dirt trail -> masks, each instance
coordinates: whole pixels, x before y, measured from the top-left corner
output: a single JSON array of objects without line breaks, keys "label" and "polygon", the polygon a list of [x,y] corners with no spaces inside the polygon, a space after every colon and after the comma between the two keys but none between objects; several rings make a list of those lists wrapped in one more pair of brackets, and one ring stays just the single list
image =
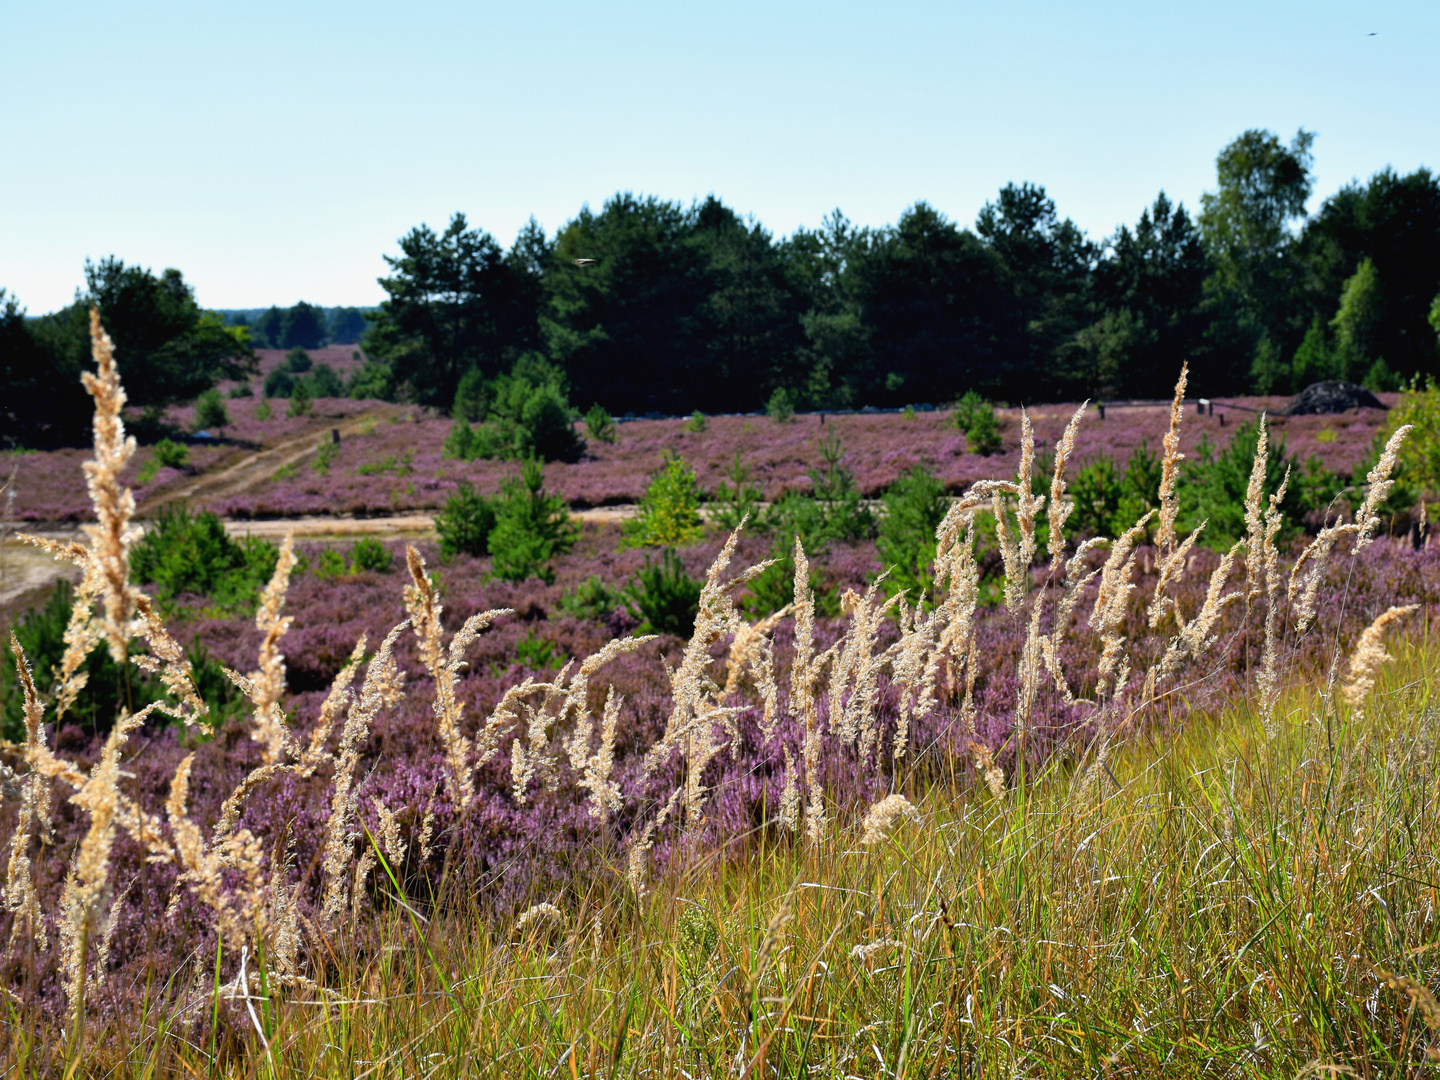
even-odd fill
[{"label": "dirt trail", "polygon": [[[313,452],[324,442],[332,438],[331,427],[285,441],[260,451],[247,454],[219,471],[204,473],[181,487],[166,489],[161,497],[141,505],[136,512],[145,517],[163,501],[184,500],[195,503],[234,496],[273,477],[276,472],[287,465],[295,464]],[[359,431],[363,426],[381,423],[404,411],[404,407],[390,404],[379,404],[377,408],[342,421],[336,421],[332,426],[340,431],[342,439]]]}]

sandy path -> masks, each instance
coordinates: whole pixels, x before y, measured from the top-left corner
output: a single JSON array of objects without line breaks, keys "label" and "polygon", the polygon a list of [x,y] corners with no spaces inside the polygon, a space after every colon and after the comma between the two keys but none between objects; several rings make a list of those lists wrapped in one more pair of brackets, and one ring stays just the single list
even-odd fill
[{"label": "sandy path", "polygon": [[332,439],[331,426],[339,431],[342,439],[357,432],[365,425],[375,425],[405,411],[404,407],[387,403],[377,403],[377,407],[321,430],[283,442],[263,450],[245,455],[237,461],[217,471],[204,473],[182,486],[168,488],[155,499],[141,505],[136,512],[143,517],[151,512],[162,502],[181,500],[196,502],[225,498],[239,494],[259,483],[269,480],[283,467],[295,464],[314,452],[324,442]]}]

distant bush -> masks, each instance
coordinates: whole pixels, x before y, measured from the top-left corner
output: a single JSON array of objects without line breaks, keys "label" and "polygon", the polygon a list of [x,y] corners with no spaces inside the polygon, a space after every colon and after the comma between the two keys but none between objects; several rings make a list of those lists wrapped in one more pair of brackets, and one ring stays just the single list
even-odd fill
[{"label": "distant bush", "polygon": [[261,538],[232,539],[219,518],[208,510],[193,515],[184,505],[172,503],[162,507],[156,521],[131,551],[131,568],[136,581],[155,585],[157,599],[164,607],[181,594],[192,594],[212,600],[217,607],[227,611],[252,611],[260,590],[274,572],[278,548]]},{"label": "distant bush", "polygon": [[658,470],[653,474],[646,491],[638,506],[636,516],[625,523],[622,529],[624,547],[681,547],[693,542],[703,534],[703,523],[698,512],[701,496],[694,471],[687,466],[682,456],[672,455],[666,457]]},{"label": "distant bush", "polygon": [[[486,382],[477,371],[470,371],[461,381],[452,410],[456,422],[445,444],[445,454],[463,460],[478,458],[563,460],[574,458],[585,446],[574,430],[561,372],[539,357],[525,357],[518,361],[510,374]],[[478,421],[478,427],[470,429],[470,421]]]},{"label": "distant bush", "polygon": [[993,405],[972,389],[965,394],[956,405],[953,415],[953,423],[965,434],[967,450],[987,457],[1003,448]]},{"label": "distant bush", "polygon": [[625,606],[625,598],[622,592],[611,588],[599,576],[592,576],[579,585],[566,590],[557,606],[558,613],[571,617],[596,622],[603,621],[618,608]]},{"label": "distant bush", "polygon": [[1383,507],[1391,515],[1406,514],[1423,502],[1431,508],[1440,497],[1440,387],[1428,376],[1423,385],[1416,380],[1389,412],[1384,427],[1376,435],[1371,451],[1355,471],[1353,482],[1361,483],[1380,456],[1388,439],[1403,425],[1414,426],[1399,449],[1394,485]]},{"label": "distant bush", "polygon": [[494,527],[488,538],[494,575],[504,580],[521,581],[533,576],[550,583],[555,576],[550,560],[572,547],[576,534],[565,499],[544,490],[542,466],[540,460],[532,459],[523,464],[520,476],[506,477],[494,502]]},{"label": "distant bush", "polygon": [[762,485],[751,481],[751,471],[742,461],[738,449],[726,473],[729,483],[722,481],[707,503],[710,521],[728,531],[733,531],[748,516],[753,525],[757,520],[763,495]]},{"label": "distant bush", "polygon": [[625,590],[627,604],[633,616],[641,622],[636,633],[669,633],[683,638],[689,637],[694,627],[703,582],[686,574],[680,558],[672,548],[665,548],[658,563],[652,563],[648,557],[645,567],[637,573],[633,583]]},{"label": "distant bush", "polygon": [[394,381],[390,366],[366,359],[359,367],[352,370],[346,388],[346,395],[353,399],[369,399],[392,400],[394,396]]},{"label": "distant bush", "polygon": [[930,588],[930,568],[936,553],[936,530],[944,518],[949,507],[944,485],[927,466],[917,465],[897,479],[882,497],[887,511],[877,523],[877,548],[883,568],[890,571],[885,583],[890,593],[905,589],[912,604],[920,602]]},{"label": "distant bush", "polygon": [[287,351],[283,364],[285,370],[296,375],[303,374],[309,371],[312,366],[312,359],[306,350],[298,345]]},{"label": "distant bush", "polygon": [[353,543],[349,552],[350,565],[355,572],[363,571],[385,573],[390,571],[392,563],[391,551],[380,541],[372,537],[362,537]]},{"label": "distant bush", "polygon": [[[1244,502],[1258,440],[1258,424],[1246,423],[1237,427],[1228,444],[1219,451],[1203,434],[1195,455],[1182,463],[1177,494],[1180,505],[1179,526],[1185,530],[1192,530],[1203,520],[1208,521],[1201,543],[1224,550],[1246,534]],[[1286,470],[1284,443],[1272,440],[1269,447],[1263,493],[1266,499],[1277,490]],[[1293,506],[1289,493],[1283,505]]]},{"label": "distant bush", "polygon": [[315,365],[314,369],[304,380],[312,397],[321,398],[333,398],[345,396],[345,385],[334,369],[327,363],[322,362]]},{"label": "distant bush", "polygon": [[598,441],[606,443],[614,443],[618,436],[618,428],[610,414],[601,404],[597,403],[592,405],[585,415],[586,428],[589,437]]},{"label": "distant bush", "polygon": [[1084,535],[1118,536],[1134,525],[1139,518],[1157,503],[1161,471],[1159,458],[1143,443],[1133,451],[1123,473],[1109,457],[1099,457],[1081,464],[1075,469],[1069,482],[1069,492],[1074,508],[1066,526]]},{"label": "distant bush", "polygon": [[196,410],[192,426],[195,432],[212,429],[220,430],[229,425],[230,421],[227,410],[218,390],[213,388],[200,395],[196,403]]},{"label": "distant bush", "polygon": [[234,399],[249,398],[254,396],[253,392],[248,382],[242,382],[231,388],[228,395],[230,399]]},{"label": "distant bush", "polygon": [[139,469],[136,476],[136,482],[142,485],[150,483],[158,474],[161,468],[184,468],[188,463],[188,446],[163,438],[153,449],[150,457]]},{"label": "distant bush", "polygon": [[291,418],[309,416],[312,411],[312,396],[305,380],[298,380],[294,385],[290,394],[287,416]]},{"label": "distant bush", "polygon": [[845,465],[843,445],[838,435],[832,432],[820,438],[818,446],[823,463],[806,471],[812,485],[810,494],[792,493],[773,505],[762,526],[777,533],[782,544],[788,549],[795,535],[800,536],[807,551],[821,551],[832,541],[851,541],[871,536],[874,526],[874,520],[850,471]]},{"label": "distant bush", "polygon": [[455,494],[448,498],[435,520],[442,558],[449,559],[462,552],[477,557],[489,555],[489,539],[495,524],[495,511],[491,501],[476,491],[467,483],[461,481]]},{"label": "distant bush", "polygon": [[770,418],[777,423],[784,423],[791,420],[795,412],[794,401],[788,390],[781,386],[773,392],[767,402],[766,411]]},{"label": "distant bush", "polygon": [[338,550],[331,548],[326,548],[321,551],[312,564],[311,569],[316,576],[326,580],[344,576],[350,571],[344,556]]},{"label": "distant bush", "polygon": [[256,403],[253,414],[255,420],[261,422],[268,421],[272,415],[272,409],[267,401],[263,400]]},{"label": "distant bush", "polygon": [[691,433],[702,433],[707,430],[708,424],[706,417],[698,410],[694,410],[684,426],[684,430]]},{"label": "distant bush", "polygon": [[339,445],[329,440],[325,440],[317,448],[316,456],[311,465],[312,470],[321,475],[328,475],[331,467],[340,450]]}]

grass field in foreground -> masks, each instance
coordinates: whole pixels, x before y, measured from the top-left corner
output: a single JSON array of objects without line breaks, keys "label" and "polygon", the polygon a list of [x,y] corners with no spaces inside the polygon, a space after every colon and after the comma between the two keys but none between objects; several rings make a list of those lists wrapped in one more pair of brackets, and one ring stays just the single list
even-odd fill
[{"label": "grass field in foreground", "polygon": [[[637,902],[623,884],[623,868],[593,884],[579,910],[531,912],[522,926],[489,926],[451,896],[450,913],[425,921],[431,899],[392,903],[381,945],[335,955],[320,979],[329,992],[205,1002],[222,1035],[181,1035],[143,1017],[97,1041],[76,1075],[239,1075],[296,1077],[1161,1076],[1429,1075],[1440,1015],[1426,986],[1440,983],[1436,920],[1440,715],[1435,699],[1438,648],[1427,641],[1403,643],[1360,717],[1318,687],[1282,697],[1271,734],[1247,706],[1192,720],[1181,733],[1116,749],[1107,774],[1081,776],[1061,761],[1023,790],[917,797],[924,821],[900,823],[885,841],[866,847],[851,829],[817,850],[799,842],[737,858],[700,853]],[[9,1055],[22,1074],[63,1067],[63,1050],[16,1040]]]}]

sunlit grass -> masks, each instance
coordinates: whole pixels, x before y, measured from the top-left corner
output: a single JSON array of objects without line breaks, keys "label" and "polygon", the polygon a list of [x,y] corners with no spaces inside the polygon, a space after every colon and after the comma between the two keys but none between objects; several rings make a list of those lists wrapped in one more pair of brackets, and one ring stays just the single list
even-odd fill
[{"label": "sunlit grass", "polygon": [[[917,798],[926,822],[902,826],[885,845],[865,850],[847,829],[821,848],[755,838],[749,851],[683,856],[640,902],[624,887],[622,867],[559,898],[564,925],[538,919],[523,935],[487,922],[459,896],[399,898],[394,881],[377,936],[338,937],[322,980],[330,996],[284,995],[221,1004],[221,1037],[193,1043],[138,1022],[121,1073],[341,1076],[1284,1076],[1330,1064],[1370,1076],[1419,1075],[1434,1035],[1406,996],[1384,987],[1380,971],[1436,982],[1437,794],[1436,648],[1403,644],[1360,723],[1315,687],[1282,697],[1275,738],[1244,703],[1217,717],[1189,717],[1180,732],[1133,740],[1110,757],[1110,775],[1078,773],[1063,761],[1000,800],[977,790]],[[17,1043],[22,1068],[49,1055]]]}]

